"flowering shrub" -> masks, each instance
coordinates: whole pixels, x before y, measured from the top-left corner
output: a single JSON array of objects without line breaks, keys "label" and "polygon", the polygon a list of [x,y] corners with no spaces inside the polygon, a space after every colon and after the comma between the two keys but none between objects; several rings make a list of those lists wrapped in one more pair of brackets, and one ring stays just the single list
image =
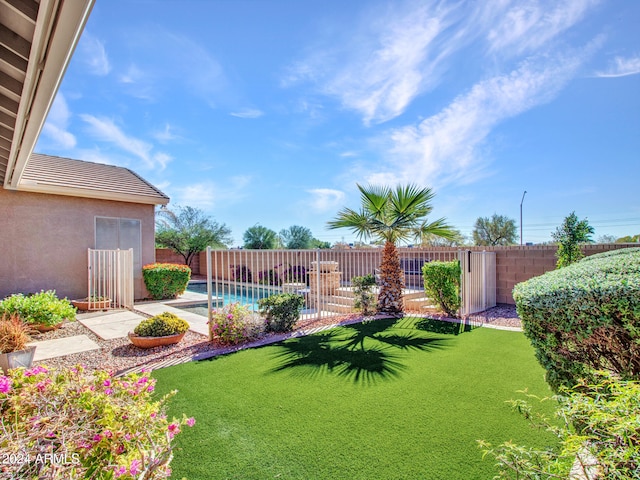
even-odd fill
[{"label": "flowering shrub", "polygon": [[251,312],[247,307],[237,303],[232,303],[212,311],[212,318],[210,327],[213,333],[213,337],[220,343],[226,345],[235,345],[239,343],[257,338],[264,332],[264,325],[262,319],[257,315]]},{"label": "flowering shrub", "polygon": [[0,465],[0,478],[47,478],[52,479],[85,478],[157,479],[168,478],[171,472],[169,465],[172,459],[171,442],[184,424],[191,426],[196,422],[193,418],[169,421],[164,413],[164,404],[175,391],[158,400],[152,400],[155,380],[145,375],[132,374],[116,379],[103,370],[86,374],[81,366],[57,371],[40,366],[29,369],[12,369],[7,376],[0,376],[0,451],[8,453],[7,461]]},{"label": "flowering shrub", "polygon": [[306,283],[307,279],[307,275],[306,268],[301,265],[290,265],[288,269],[285,270],[284,274],[286,282],[302,283]]},{"label": "flowering shrub", "polygon": [[26,323],[34,325],[54,326],[61,323],[65,320],[75,320],[76,316],[76,310],[66,298],[62,299],[57,298],[55,290],[48,290],[30,295],[14,294],[0,302],[0,314],[18,314]]},{"label": "flowering shrub", "polygon": [[258,301],[259,309],[260,313],[265,316],[265,330],[269,332],[287,332],[292,330],[300,315],[305,303],[305,299],[302,295],[289,293],[282,293],[263,298]]},{"label": "flowering shrub", "polygon": [[260,284],[267,285],[278,286],[282,284],[282,282],[278,273],[278,272],[273,269],[268,270],[260,271],[258,275],[258,283]]},{"label": "flowering shrub", "polygon": [[231,265],[230,267],[232,270],[232,280],[236,281],[245,282],[251,283],[253,281],[252,277],[252,273],[250,269],[245,265]]},{"label": "flowering shrub", "polygon": [[191,276],[191,269],[186,265],[166,263],[156,263],[143,266],[143,276],[146,287],[153,299],[164,299],[175,298],[184,292],[187,286]]}]

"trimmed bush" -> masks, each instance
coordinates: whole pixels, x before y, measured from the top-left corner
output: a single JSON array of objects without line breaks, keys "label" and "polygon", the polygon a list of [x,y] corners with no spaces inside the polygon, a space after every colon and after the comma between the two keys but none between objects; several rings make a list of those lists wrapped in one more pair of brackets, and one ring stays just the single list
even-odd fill
[{"label": "trimmed bush", "polygon": [[0,315],[5,314],[11,315],[16,313],[25,322],[32,325],[41,325],[49,327],[58,325],[65,320],[73,321],[76,317],[76,310],[66,298],[60,300],[56,295],[55,290],[49,290],[29,295],[15,294],[0,302]]},{"label": "trimmed bush", "polygon": [[164,312],[153,317],[143,320],[135,327],[134,332],[137,335],[143,337],[161,337],[180,334],[186,332],[190,327],[188,323],[183,319],[169,312]]},{"label": "trimmed bush", "polygon": [[292,330],[299,317],[305,302],[303,295],[288,293],[274,295],[259,300],[259,309],[261,314],[265,315],[265,330],[268,332],[287,332]]},{"label": "trimmed bush", "polygon": [[622,379],[638,379],[640,375],[640,248],[630,248],[591,256],[569,266],[526,281],[515,286],[513,293],[518,313],[523,323],[524,331],[536,350],[536,356],[547,372],[547,381],[556,390],[561,386],[572,386],[581,378],[590,379],[592,370],[605,370],[613,372]]},{"label": "trimmed bush", "polygon": [[176,298],[180,294],[184,293],[190,279],[191,273],[191,269],[186,265],[166,263],[155,263],[143,266],[143,276],[146,287],[152,299],[156,300]]},{"label": "trimmed bush", "polygon": [[424,264],[422,269],[425,293],[440,309],[449,316],[456,318],[461,304],[460,289],[460,283],[461,269],[458,261],[445,262],[433,261]]},{"label": "trimmed bush", "polygon": [[256,314],[250,311],[247,307],[237,303],[232,303],[217,309],[213,309],[211,327],[214,339],[224,345],[234,345],[255,339],[261,336],[264,330],[264,321]]},{"label": "trimmed bush", "polygon": [[131,374],[117,378],[104,371],[85,372],[82,366],[60,370],[50,370],[42,365],[29,369],[12,369],[7,376],[0,375],[0,423],[2,430],[0,437],[0,452],[5,452],[6,459],[0,467],[0,478],[43,478],[59,480],[74,478],[110,479],[119,478],[124,480],[170,478],[173,439],[183,425],[193,426],[196,420],[186,418],[169,420],[165,413],[167,401],[176,391],[157,399],[153,397],[155,381],[146,374]]}]

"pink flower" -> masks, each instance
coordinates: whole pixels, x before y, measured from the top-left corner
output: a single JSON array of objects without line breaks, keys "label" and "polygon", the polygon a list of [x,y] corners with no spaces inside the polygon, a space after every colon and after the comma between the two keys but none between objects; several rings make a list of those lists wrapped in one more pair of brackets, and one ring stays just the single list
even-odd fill
[{"label": "pink flower", "polygon": [[193,417],[187,419],[186,423],[189,427],[193,427],[193,426],[195,423],[195,418]]},{"label": "pink flower", "polygon": [[134,459],[131,463],[129,469],[130,474],[135,476],[136,475],[140,472],[140,468],[142,464],[140,460],[136,459]]},{"label": "pink flower", "polygon": [[101,434],[95,434],[92,440],[97,443],[98,441],[99,443],[102,439],[103,438]]},{"label": "pink flower", "polygon": [[147,388],[148,393],[149,392],[153,392],[155,387],[153,385],[149,385]]},{"label": "pink flower", "polygon": [[111,395],[113,394],[113,390],[110,388],[106,388],[108,389],[105,389],[104,393],[107,395]]},{"label": "pink flower", "polygon": [[105,430],[104,432],[104,436],[107,438],[112,438],[113,435],[111,431],[109,430]]},{"label": "pink flower", "polygon": [[11,386],[12,382],[11,378],[4,376],[0,376],[0,393],[7,393],[11,390]]},{"label": "pink flower", "polygon": [[110,379],[106,379],[103,383],[103,384],[105,387],[109,387],[113,384],[112,383]]},{"label": "pink flower", "polygon": [[124,451],[125,450],[124,445],[121,444],[117,447],[116,452],[118,454],[122,454]]},{"label": "pink flower", "polygon": [[152,412],[150,415],[151,418],[154,418],[158,415],[154,412]]},{"label": "pink flower", "polygon": [[131,434],[127,433],[124,436],[124,437],[126,441],[130,441],[132,438]]},{"label": "pink flower", "polygon": [[127,472],[127,471],[126,467],[122,466],[120,466],[114,470],[114,475],[116,478],[126,474]]},{"label": "pink flower", "polygon": [[146,377],[142,377],[137,381],[137,385],[141,385],[146,383],[148,382],[148,378]]}]

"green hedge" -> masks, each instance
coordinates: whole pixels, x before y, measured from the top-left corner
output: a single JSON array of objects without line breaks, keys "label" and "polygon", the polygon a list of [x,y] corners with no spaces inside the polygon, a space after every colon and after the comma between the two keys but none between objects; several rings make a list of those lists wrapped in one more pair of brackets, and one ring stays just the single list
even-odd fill
[{"label": "green hedge", "polygon": [[579,378],[591,378],[594,369],[610,371],[624,379],[638,379],[640,375],[640,248],[628,248],[587,257],[565,268],[549,272],[515,286],[513,293],[518,313],[523,323],[524,331],[536,350],[536,356],[547,372],[547,380],[554,389],[575,384]]},{"label": "green hedge", "polygon": [[260,313],[265,315],[265,331],[270,332],[287,332],[292,330],[299,317],[305,302],[303,295],[288,293],[282,293],[263,298],[258,301]]},{"label": "green hedge", "polygon": [[175,298],[184,292],[190,279],[191,273],[191,269],[186,265],[166,263],[156,263],[143,266],[143,276],[146,287],[153,300]]},{"label": "green hedge", "polygon": [[456,318],[461,304],[460,289],[460,284],[461,270],[458,260],[447,262],[433,261],[424,264],[422,268],[425,293],[441,310],[451,317]]}]

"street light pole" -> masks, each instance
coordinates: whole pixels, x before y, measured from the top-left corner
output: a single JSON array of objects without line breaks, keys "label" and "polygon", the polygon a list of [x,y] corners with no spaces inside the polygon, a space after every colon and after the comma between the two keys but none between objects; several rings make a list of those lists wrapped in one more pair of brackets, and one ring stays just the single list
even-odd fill
[{"label": "street light pole", "polygon": [[522,247],[523,243],[523,216],[522,214],[523,210],[523,204],[524,198],[527,192],[526,190],[525,190],[522,197],[520,205],[520,244]]}]

